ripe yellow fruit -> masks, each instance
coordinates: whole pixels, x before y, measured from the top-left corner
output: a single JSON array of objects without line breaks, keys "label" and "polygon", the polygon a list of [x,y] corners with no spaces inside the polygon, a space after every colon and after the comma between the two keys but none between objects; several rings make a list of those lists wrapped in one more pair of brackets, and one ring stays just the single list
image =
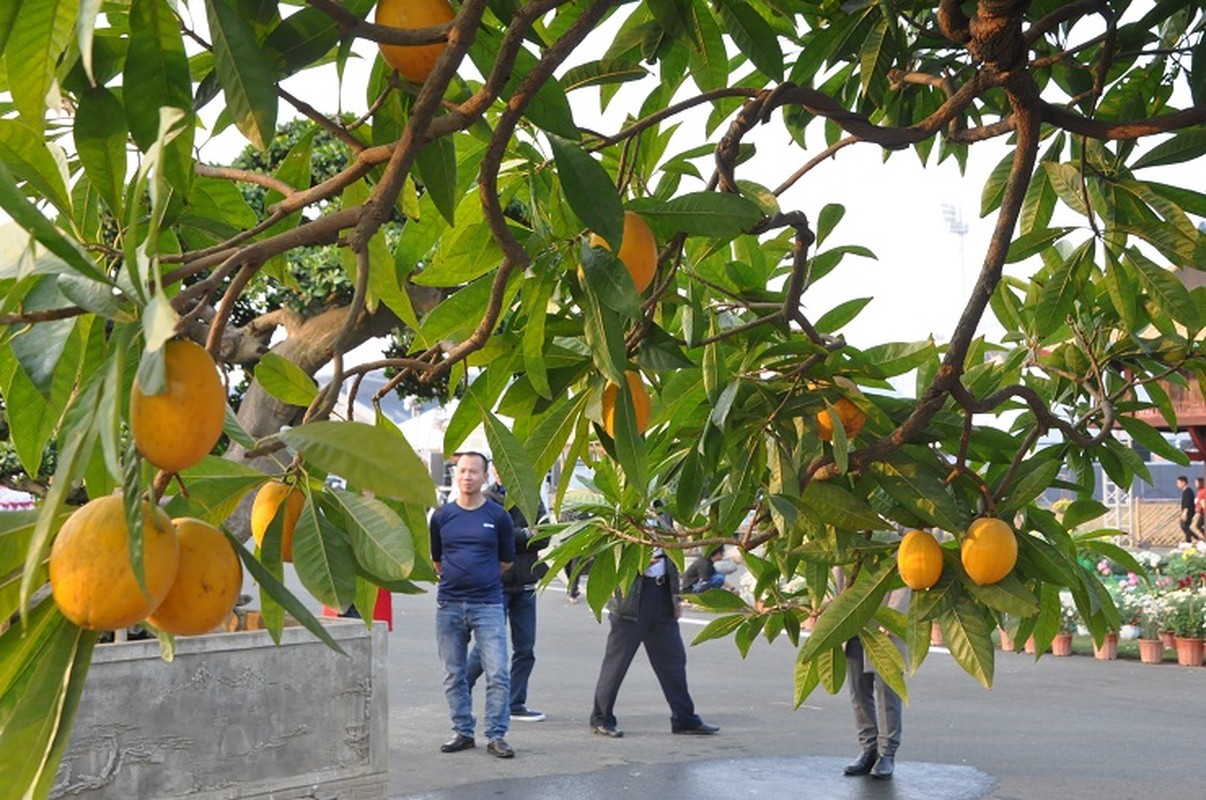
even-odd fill
[{"label": "ripe yellow fruit", "polygon": [[923,590],[931,588],[940,579],[943,569],[943,557],[942,548],[934,537],[925,531],[911,530],[903,537],[897,552],[897,563],[900,574],[905,584],[915,590]]},{"label": "ripe yellow fruit", "polygon": [[[657,264],[657,246],[652,232],[640,216],[634,212],[625,211],[622,241],[618,257],[627,269],[638,293],[644,292],[653,280]],[[601,246],[609,250],[610,246],[602,237],[592,233],[589,239],[589,246]]]},{"label": "ripe yellow fruit", "polygon": [[180,544],[180,562],[175,579],[163,601],[146,620],[158,629],[178,635],[195,635],[211,631],[228,618],[236,603],[242,584],[242,566],[233,546],[222,532],[203,521],[191,518],[178,518],[173,521]]},{"label": "ripe yellow fruit", "polygon": [[[651,414],[651,399],[638,372],[634,371],[627,371],[625,375],[633,403],[638,433],[645,433]],[[603,425],[608,435],[614,438],[615,408],[618,395],[619,385],[610,381],[604,388],[602,399],[602,415]]]},{"label": "ripe yellow fruit", "polygon": [[75,511],[62,526],[51,549],[49,572],[53,597],[64,616],[82,628],[101,631],[121,629],[142,621],[157,608],[169,591],[177,571],[180,555],[180,545],[170,519],[161,509],[144,502],[142,508],[143,570],[147,593],[140,588],[130,559],[127,523],[122,496],[114,495],[95,499]]},{"label": "ripe yellow fruit", "polygon": [[[453,20],[456,14],[447,0],[381,0],[376,9],[375,22],[382,25],[409,30],[439,25]],[[406,80],[418,84],[424,83],[447,44],[442,42],[428,45],[401,45],[379,44],[383,59]]]},{"label": "ripe yellow fruit", "polygon": [[[842,397],[832,403],[832,407],[837,413],[841,421],[847,439],[853,439],[861,430],[866,420],[866,414],[849,399]],[[834,434],[834,428],[829,409],[825,408],[817,413],[818,436],[825,441],[832,441]]]},{"label": "ripe yellow fruit", "polygon": [[1011,527],[1003,520],[982,516],[971,523],[961,544],[961,559],[964,569],[973,582],[979,585],[989,585],[998,582],[1011,572],[1017,561],[1018,546],[1016,537]]},{"label": "ripe yellow fruit", "polygon": [[256,544],[261,546],[266,532],[282,502],[286,502],[284,514],[281,547],[282,561],[291,562],[293,558],[293,541],[294,531],[305,504],[305,496],[303,492],[281,481],[273,479],[264,484],[255,496],[251,512],[251,529]]},{"label": "ripe yellow fruit", "polygon": [[213,360],[204,348],[188,340],[173,340],[165,344],[165,376],[167,385],[163,394],[145,395],[136,381],[131,394],[129,420],[132,437],[139,452],[156,467],[167,472],[176,472],[194,465],[212,450],[221,435],[225,419],[226,397],[221,377]]}]

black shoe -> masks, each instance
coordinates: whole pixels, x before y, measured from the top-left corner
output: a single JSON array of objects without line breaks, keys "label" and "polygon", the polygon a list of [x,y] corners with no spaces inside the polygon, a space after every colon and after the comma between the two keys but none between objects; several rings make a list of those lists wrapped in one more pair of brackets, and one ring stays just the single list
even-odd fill
[{"label": "black shoe", "polygon": [[623,732],[614,727],[603,724],[594,724],[591,731],[595,734],[605,736],[611,738],[623,738]]},{"label": "black shoe", "polygon": [[506,759],[513,758],[515,753],[512,747],[502,738],[489,741],[486,749],[489,754],[499,758]]},{"label": "black shoe", "polygon": [[440,749],[442,753],[451,753],[473,748],[475,747],[475,738],[458,733],[454,737],[454,738],[443,744]]},{"label": "black shoe", "polygon": [[894,757],[890,755],[881,755],[875,762],[869,773],[873,778],[882,779],[891,779],[894,771]]},{"label": "black shoe", "polygon": [[719,727],[706,724],[701,722],[698,726],[674,729],[671,732],[675,734],[692,735],[713,735],[719,732]]},{"label": "black shoe", "polygon": [[870,773],[877,760],[877,750],[864,750],[853,762],[845,766],[843,771],[845,775],[865,775]]}]

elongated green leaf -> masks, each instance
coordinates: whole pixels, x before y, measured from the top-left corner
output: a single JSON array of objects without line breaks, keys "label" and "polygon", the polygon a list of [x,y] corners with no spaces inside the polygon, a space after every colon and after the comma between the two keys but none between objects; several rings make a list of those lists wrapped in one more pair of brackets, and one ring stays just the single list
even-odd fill
[{"label": "elongated green leaf", "polygon": [[1174,445],[1158,431],[1142,420],[1121,414],[1116,420],[1120,426],[1137,443],[1150,450],[1154,453],[1174,463],[1189,467],[1190,460],[1187,454],[1182,450]]},{"label": "elongated green leaf", "polygon": [[548,137],[552,148],[559,178],[567,201],[574,212],[585,225],[608,242],[614,252],[619,252],[624,226],[624,209],[614,180],[601,163],[574,143],[550,133]]},{"label": "elongated green leaf", "polygon": [[729,71],[729,59],[720,25],[706,3],[693,2],[689,8],[690,23],[695,30],[688,62],[692,77],[702,91],[710,91],[727,86]]},{"label": "elongated green leaf", "polygon": [[121,219],[124,214],[122,202],[126,165],[125,143],[127,134],[122,103],[107,89],[99,87],[80,95],[79,108],[74,121],[74,138],[80,160],[89,179],[105,201],[114,217]]},{"label": "elongated green leaf", "polygon": [[284,403],[306,408],[316,395],[319,388],[313,379],[294,363],[272,352],[268,352],[263,355],[256,366],[254,373],[255,380],[271,395]]},{"label": "elongated green leaf", "polygon": [[748,4],[742,0],[724,0],[716,4],[716,9],[724,23],[725,30],[732,38],[740,51],[762,72],[774,81],[781,81],[784,74],[783,51],[771,26]]},{"label": "elongated green leaf", "polygon": [[[269,606],[286,611],[310,632],[338,653],[347,655],[340,645],[332,638],[327,630],[314,616],[305,605],[292,594],[280,579],[237,540],[227,533],[228,538],[248,571],[261,589],[261,600],[266,621],[270,613]],[[273,638],[279,643],[279,627]],[[272,525],[279,525],[279,519],[271,524],[269,532],[266,536],[270,535]],[[270,598],[272,603],[264,602],[264,598]]]},{"label": "elongated green leaf", "polygon": [[14,797],[48,797],[59,762],[66,747],[97,637],[97,633],[82,630],[66,620],[48,598],[32,611],[26,627],[16,624],[0,638],[0,737],[5,743],[5,757],[0,760],[0,781]]},{"label": "elongated green leaf", "polygon": [[57,105],[53,100],[58,54],[62,52],[70,40],[79,5],[79,0],[41,0],[37,2],[28,1],[17,4],[17,9],[7,11],[16,15],[11,28],[20,34],[9,37],[5,52],[5,62],[7,69],[7,88],[11,93],[13,103],[27,126],[39,134],[43,131],[48,102],[53,106]]},{"label": "elongated green leaf", "polygon": [[237,128],[257,149],[266,150],[274,135],[277,113],[276,74],[261,49],[252,30],[229,0],[210,0],[206,3],[215,59],[215,68],[225,95],[228,111]]},{"label": "elongated green leaf", "polygon": [[918,463],[901,460],[874,463],[871,470],[882,488],[895,500],[930,525],[950,532],[962,530],[966,522],[966,516],[961,510],[941,477]]},{"label": "elongated green leaf", "polygon": [[314,502],[306,505],[296,525],[293,541],[293,561],[299,580],[314,597],[325,605],[342,611],[352,604],[355,593],[355,559],[348,535],[337,527],[323,514],[319,514]]},{"label": "elongated green leaf", "polygon": [[991,609],[1020,617],[1034,616],[1039,610],[1038,598],[1013,574],[1011,573],[997,583],[985,586],[979,586],[967,579],[963,587],[975,598]]},{"label": "elongated green leaf", "polygon": [[801,504],[814,512],[824,520],[841,530],[853,531],[862,530],[878,530],[886,527],[886,523],[870,506],[854,494],[839,486],[834,482],[821,482],[815,481],[808,484],[801,499]]},{"label": "elongated green leaf", "polygon": [[994,674],[994,648],[991,638],[992,627],[986,614],[972,602],[958,602],[948,611],[939,617],[939,622],[947,648],[957,663],[970,675],[987,688],[991,688]]},{"label": "elongated green leaf", "polygon": [[456,145],[451,137],[440,137],[423,148],[416,154],[415,165],[426,193],[449,225],[455,225],[455,213],[458,198]]},{"label": "elongated green leaf", "polygon": [[36,240],[78,272],[95,281],[109,283],[108,278],[97,270],[90,258],[75,243],[64,236],[33,204],[28,201],[17,187],[17,180],[8,168],[4,159],[0,159],[0,206],[20,227],[33,234]]},{"label": "elongated green leaf", "polygon": [[215,456],[206,456],[196,465],[180,473],[188,488],[187,494],[173,495],[166,506],[167,512],[173,517],[192,516],[215,526],[221,525],[249,492],[263,484],[265,477],[264,473],[252,467]]},{"label": "elongated green leaf", "polygon": [[357,561],[370,575],[388,580],[403,579],[410,575],[415,560],[414,539],[404,520],[387,505],[375,499],[337,490],[332,493],[344,512],[345,519],[349,524],[348,531]]},{"label": "elongated green leaf", "polygon": [[0,120],[0,160],[11,170],[16,180],[26,182],[26,194],[49,201],[61,214],[70,214],[71,208],[64,177],[49,144],[34,130],[20,120]]},{"label": "elongated green leaf", "polygon": [[891,343],[869,348],[864,353],[865,360],[874,367],[878,374],[883,377],[893,377],[907,373],[936,357],[936,348],[932,340],[904,343]]},{"label": "elongated green leaf", "polygon": [[584,334],[591,351],[593,362],[599,370],[609,381],[621,385],[625,384],[626,348],[624,342],[624,327],[618,315],[610,309],[605,307],[588,290],[584,322]]},{"label": "elongated green leaf", "polygon": [[843,302],[823,314],[813,325],[819,331],[829,333],[835,333],[858,316],[861,311],[874,299],[866,296],[865,298],[857,298]]},{"label": "elongated green leaf", "polygon": [[304,425],[282,432],[280,438],[316,465],[332,474],[343,477],[350,483],[384,498],[396,498],[423,506],[433,506],[435,502],[434,486],[428,470],[395,426],[389,425],[370,425],[358,422],[338,422],[324,421]]},{"label": "elongated green leaf", "polygon": [[134,0],[130,7],[130,43],[123,71],[123,100],[125,104],[127,124],[135,141],[143,152],[148,152],[154,146],[159,130],[160,108],[166,106],[181,109],[191,109],[190,76],[180,23],[165,0]]},{"label": "elongated green leaf", "polygon": [[1192,128],[1174,134],[1171,138],[1157,145],[1140,157],[1131,165],[1132,169],[1177,164],[1193,161],[1206,154],[1206,131],[1199,128]]},{"label": "elongated green leaf", "polygon": [[619,59],[603,59],[578,65],[567,70],[561,79],[561,83],[567,93],[575,90],[592,86],[623,83],[640,80],[649,75],[649,71],[637,63]]},{"label": "elongated green leaf", "polygon": [[837,596],[819,618],[810,637],[800,649],[799,659],[809,659],[822,652],[842,645],[861,630],[868,620],[872,618],[886,594],[898,579],[895,571],[889,563],[874,570],[864,568],[855,583]]},{"label": "elongated green leaf", "polygon": [[1064,510],[1061,521],[1067,529],[1072,530],[1084,523],[1104,516],[1109,510],[1107,506],[1095,500],[1086,498],[1081,498],[1074,501]]},{"label": "elongated green leaf", "polygon": [[726,637],[738,629],[746,621],[743,614],[734,614],[717,617],[704,626],[691,642],[692,646],[714,639]]},{"label": "elongated green leaf", "polygon": [[504,485],[507,489],[507,499],[518,507],[526,519],[533,522],[539,519],[541,478],[536,473],[522,443],[491,411],[482,408],[483,422],[487,440],[490,445],[495,466]]},{"label": "elongated green leaf", "polygon": [[1061,472],[1062,464],[1057,460],[1035,458],[1025,462],[1023,469],[1019,470],[1016,482],[1011,486],[1006,488],[1005,499],[997,505],[998,514],[1006,514],[1020,509],[1044,492]]},{"label": "elongated green leaf", "polygon": [[762,218],[762,212],[756,204],[739,195],[727,193],[697,192],[676,197],[664,203],[656,203],[645,201],[633,205],[633,210],[638,210],[651,227],[659,240],[667,240],[680,233],[695,236],[724,239],[732,238],[751,227]]},{"label": "elongated green leaf", "polygon": [[581,263],[584,288],[602,305],[630,319],[634,319],[639,315],[640,299],[630,275],[622,262],[604,247],[592,247],[584,239],[581,249]]},{"label": "elongated green leaf", "polygon": [[908,699],[908,691],[904,680],[905,662],[903,655],[892,639],[874,626],[868,626],[859,634],[865,657],[874,667],[876,674],[907,703]]},{"label": "elongated green leaf", "polygon": [[1011,242],[1007,259],[1007,263],[1017,263],[1046,249],[1076,229],[1069,227],[1058,227],[1035,230],[1017,238]]},{"label": "elongated green leaf", "polygon": [[1158,266],[1132,247],[1127,253],[1126,262],[1133,267],[1150,300],[1161,310],[1178,322],[1195,331],[1201,327],[1197,307],[1184,284],[1169,271]]}]

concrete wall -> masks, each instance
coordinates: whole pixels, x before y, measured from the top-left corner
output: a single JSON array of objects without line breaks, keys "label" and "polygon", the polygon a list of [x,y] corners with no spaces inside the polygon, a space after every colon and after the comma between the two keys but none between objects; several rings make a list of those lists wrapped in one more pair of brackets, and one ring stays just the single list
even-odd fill
[{"label": "concrete wall", "polygon": [[127,800],[176,797],[370,800],[386,797],[388,782],[388,721],[385,625],[377,622],[370,633],[360,621],[328,621],[327,629],[350,657],[336,653],[300,627],[286,627],[278,648],[265,630],[177,638],[175,661],[163,662],[155,640],[97,646],[72,735],[49,797]]}]

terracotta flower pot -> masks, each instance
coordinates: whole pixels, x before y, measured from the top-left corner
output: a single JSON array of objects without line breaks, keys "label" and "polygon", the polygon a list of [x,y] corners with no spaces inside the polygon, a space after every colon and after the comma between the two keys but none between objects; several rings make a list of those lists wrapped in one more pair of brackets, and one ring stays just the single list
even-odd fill
[{"label": "terracotta flower pot", "polygon": [[1161,640],[1165,648],[1170,650],[1175,649],[1175,634],[1171,631],[1164,631],[1160,633]]},{"label": "terracotta flower pot", "polygon": [[1064,657],[1072,655],[1072,633],[1057,633],[1052,641],[1051,648],[1052,655],[1058,657]]},{"label": "terracotta flower pot", "polygon": [[940,626],[937,621],[933,621],[931,629],[931,645],[939,646],[943,645],[944,642]]},{"label": "terracotta flower pot", "polygon": [[1160,639],[1141,639],[1137,639],[1138,643],[1139,655],[1141,663],[1150,664],[1158,664],[1163,662],[1164,644]]},{"label": "terracotta flower pot", "polygon": [[1118,634],[1115,632],[1109,632],[1105,636],[1101,645],[1094,644],[1094,658],[1100,660],[1116,660],[1118,647]]},{"label": "terracotta flower pot", "polygon": [[1198,667],[1202,666],[1204,651],[1206,647],[1206,640],[1176,636],[1175,645],[1177,653],[1178,664],[1184,666],[1193,666]]},{"label": "terracotta flower pot", "polygon": [[1027,640],[1024,645],[1024,652],[1027,654],[1034,654],[1036,651],[1036,644],[1034,638],[1032,634]]},{"label": "terracotta flower pot", "polygon": [[1015,651],[1015,642],[1004,628],[999,629],[1000,643],[1001,650],[1005,652],[1011,652]]}]

